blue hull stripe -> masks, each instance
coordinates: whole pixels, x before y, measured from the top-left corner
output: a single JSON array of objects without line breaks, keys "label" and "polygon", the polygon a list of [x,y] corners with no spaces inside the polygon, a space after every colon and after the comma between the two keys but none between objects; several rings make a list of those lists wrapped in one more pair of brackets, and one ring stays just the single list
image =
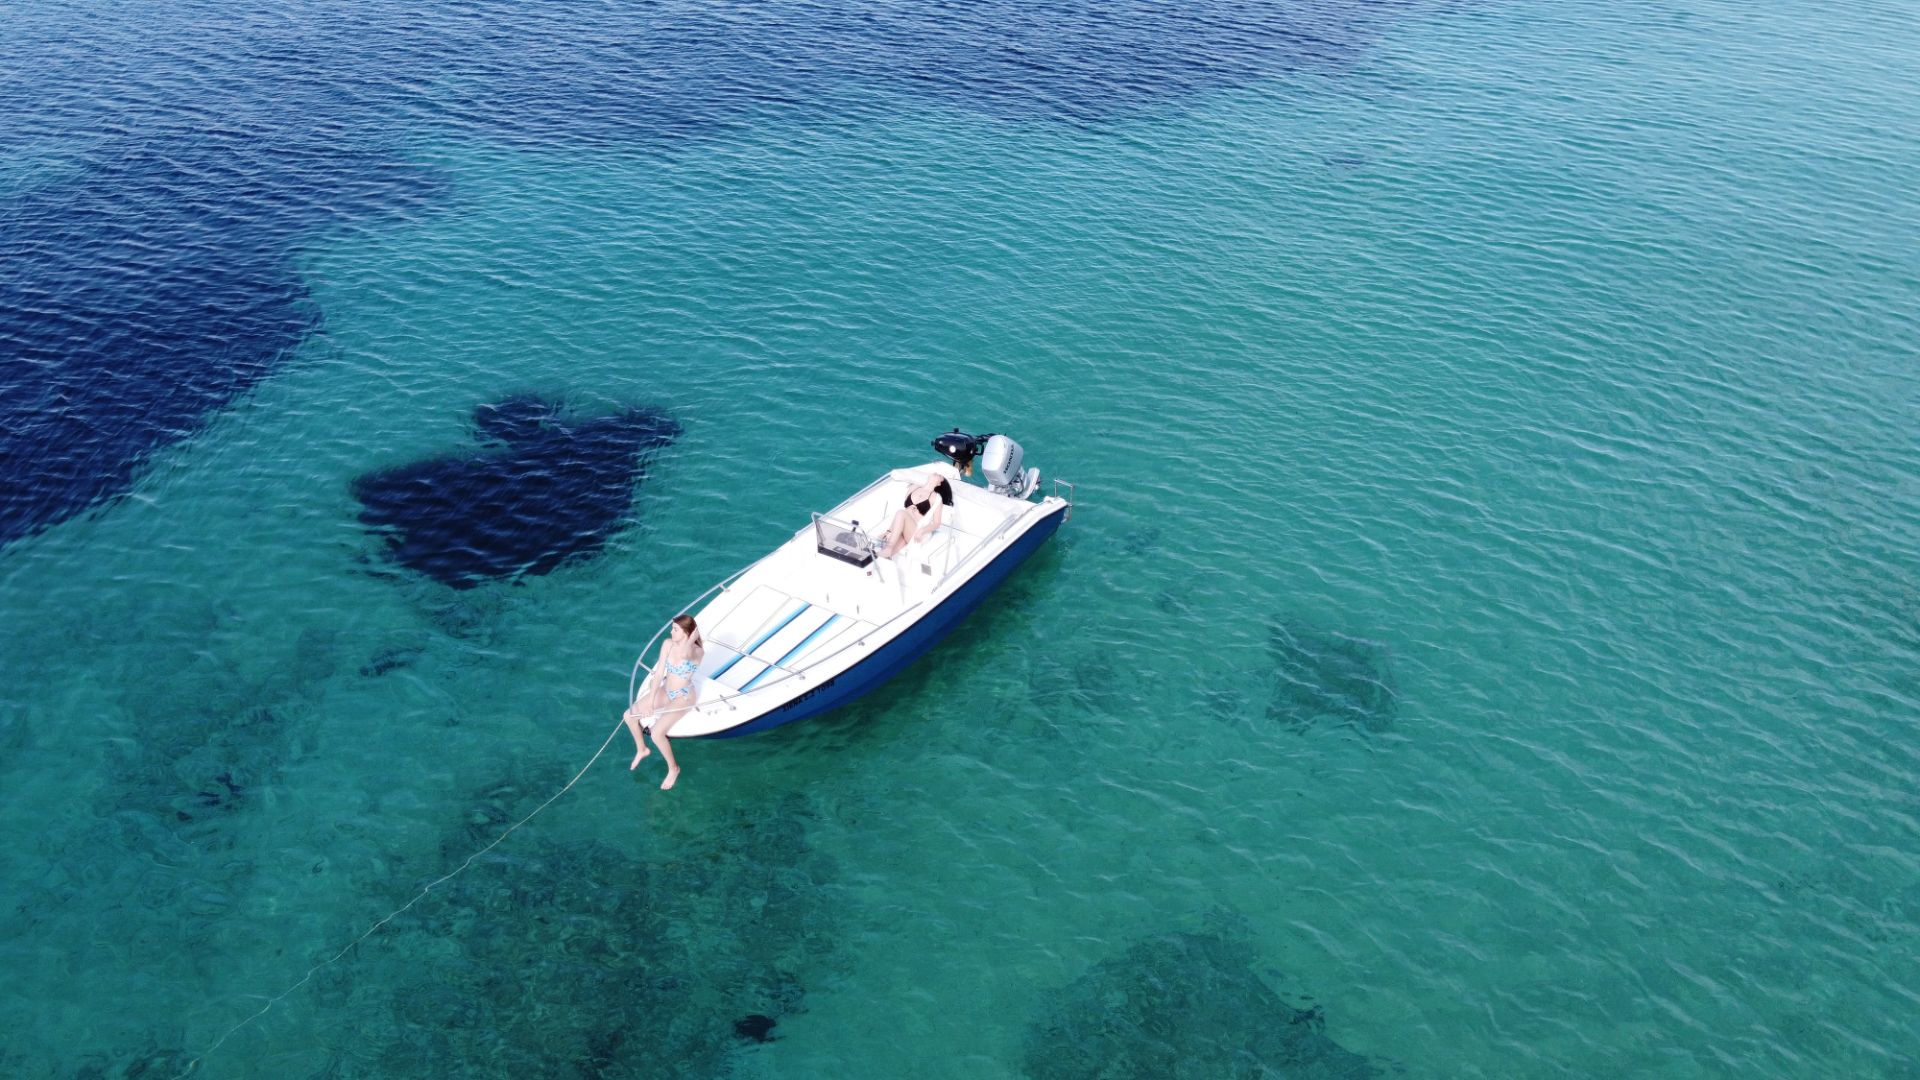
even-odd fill
[{"label": "blue hull stripe", "polygon": [[835,614],[776,661],[764,669],[739,690],[743,693],[750,690],[762,679],[799,653],[815,640],[829,627],[833,626],[841,616]]},{"label": "blue hull stripe", "polygon": [[807,610],[812,605],[804,602],[775,626],[770,629],[745,649],[708,677],[710,681],[716,680],[744,658],[752,653],[768,640]]},{"label": "blue hull stripe", "polygon": [[1067,508],[1063,506],[1035,525],[949,597],[863,661],[763,715],[737,727],[706,735],[685,738],[728,738],[760,732],[818,714],[850,702],[891,678],[942,640],[1006,578],[1060,528]]}]

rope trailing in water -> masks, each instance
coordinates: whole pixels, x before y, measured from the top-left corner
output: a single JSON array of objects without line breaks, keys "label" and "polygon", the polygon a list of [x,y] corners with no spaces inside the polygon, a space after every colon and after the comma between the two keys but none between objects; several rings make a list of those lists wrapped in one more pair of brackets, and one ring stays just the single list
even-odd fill
[{"label": "rope trailing in water", "polygon": [[380,919],[330,958],[315,964],[296,982],[270,999],[259,1009],[229,1029],[209,1047],[193,1058],[172,1080],[182,1080],[234,1035],[270,1011],[275,1005],[301,988],[320,970],[337,962],[386,924],[409,909],[435,888],[463,872],[477,859],[500,844],[510,835],[568,792],[600,757],[623,728],[624,723],[616,725],[602,745],[565,786],[485,846],[472,854],[458,867],[426,885],[403,905]]}]

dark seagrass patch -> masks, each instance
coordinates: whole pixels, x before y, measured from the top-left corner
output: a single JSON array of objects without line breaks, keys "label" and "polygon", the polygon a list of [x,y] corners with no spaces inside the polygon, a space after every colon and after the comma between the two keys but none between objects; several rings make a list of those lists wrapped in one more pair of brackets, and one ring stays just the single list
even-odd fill
[{"label": "dark seagrass patch", "polygon": [[579,418],[536,396],[519,396],[477,408],[472,421],[483,446],[365,474],[353,481],[353,493],[363,506],[359,518],[384,536],[390,559],[454,588],[467,589],[496,579],[542,574],[599,551],[611,536],[632,522],[633,490],[646,477],[651,456],[679,436],[681,427],[666,411],[637,406],[606,415]]},{"label": "dark seagrass patch", "polygon": [[1167,932],[1137,940],[1124,950],[1094,964],[1082,977],[1046,996],[1046,1003],[1027,1029],[1023,1073],[1032,1080],[1146,1080],[1212,1080],[1219,1077],[1297,1077],[1318,1080],[1369,1080],[1383,1075],[1382,1064],[1346,1049],[1327,1035],[1323,1006],[1294,1007],[1271,987],[1256,964],[1257,952],[1244,932],[1216,926],[1204,932]]}]

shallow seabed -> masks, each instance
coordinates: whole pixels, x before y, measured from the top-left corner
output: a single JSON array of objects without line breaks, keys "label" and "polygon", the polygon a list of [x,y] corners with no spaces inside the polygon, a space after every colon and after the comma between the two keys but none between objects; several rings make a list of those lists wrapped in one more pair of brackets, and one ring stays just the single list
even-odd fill
[{"label": "shallow seabed", "polygon": [[[630,775],[625,733],[561,800],[204,1057],[199,1075],[1065,1076],[1248,1075],[1261,1064],[1313,1076],[1920,1076],[1920,486],[1920,79],[1920,31],[1898,6],[1521,4],[1395,8],[1323,55],[1258,65],[1219,41],[1221,75],[1084,109],[1068,76],[998,99],[935,50],[932,90],[790,50],[795,93],[732,95],[709,117],[690,68],[662,72],[657,129],[575,131],[562,108],[516,127],[477,69],[422,67],[418,97],[373,98],[396,170],[433,179],[379,212],[295,215],[271,229],[311,314],[292,351],[145,454],[125,493],[29,528],[0,551],[0,900],[0,1071],[17,1076],[173,1076],[246,1016],[562,788],[613,731],[634,653],[678,606],[949,426],[1012,432],[1042,469],[1078,483],[1074,520],[947,643],[870,700],[787,731],[683,748],[680,787],[661,794],[657,758]],[[472,410],[523,393],[587,414],[640,405],[667,410],[683,433],[651,459],[627,527],[555,573],[457,591],[392,566],[357,517],[356,476],[473,446]],[[87,140],[26,131],[0,192],[19,200],[63,183]],[[1034,35],[1092,33],[1042,4]],[[65,9],[30,3],[42,31]]]}]

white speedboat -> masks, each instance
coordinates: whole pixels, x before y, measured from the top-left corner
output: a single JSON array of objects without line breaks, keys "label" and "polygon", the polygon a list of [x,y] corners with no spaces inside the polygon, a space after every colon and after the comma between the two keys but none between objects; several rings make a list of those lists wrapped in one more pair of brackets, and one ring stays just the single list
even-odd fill
[{"label": "white speedboat", "polygon": [[[1051,493],[1038,498],[1039,471],[1023,468],[1020,446],[1005,435],[971,436],[955,431],[933,442],[944,455],[978,456],[987,487],[963,483],[945,463],[890,471],[798,532],[770,554],[710,588],[681,611],[695,616],[706,650],[695,676],[696,706],[671,727],[672,738],[730,737],[762,731],[837,707],[875,688],[935,645],[1067,520],[1073,508],[1073,485],[1054,479]],[[877,556],[875,537],[884,533],[911,488],[936,469],[945,469],[955,498],[936,532],[887,559]],[[638,694],[664,627],[643,650],[630,679],[629,701]]]}]

